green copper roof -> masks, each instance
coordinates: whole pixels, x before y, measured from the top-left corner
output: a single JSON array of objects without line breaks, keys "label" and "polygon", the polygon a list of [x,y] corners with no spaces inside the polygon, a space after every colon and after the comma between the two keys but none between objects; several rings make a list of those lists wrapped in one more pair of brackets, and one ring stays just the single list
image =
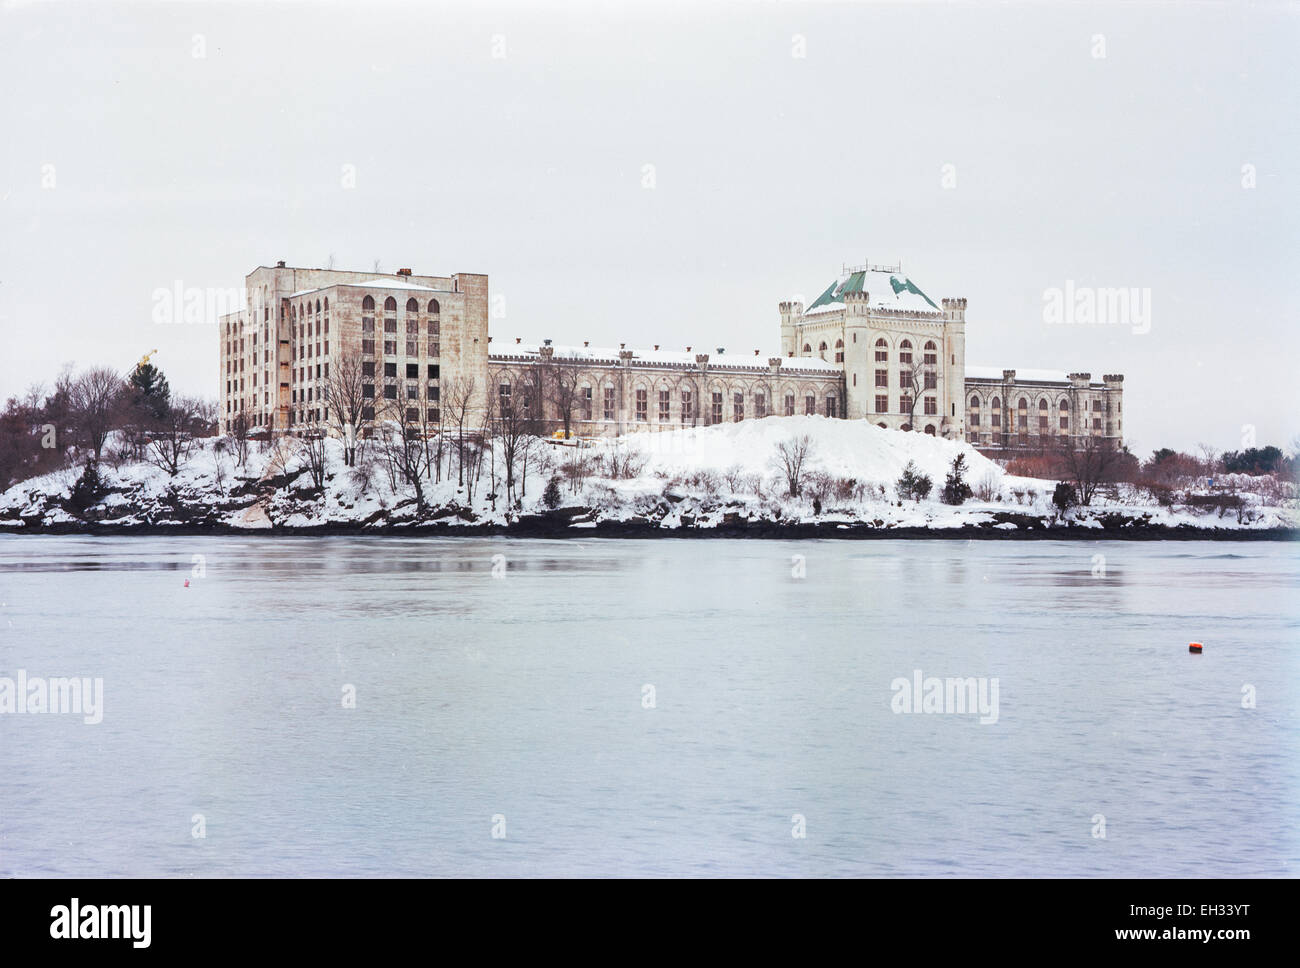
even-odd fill
[{"label": "green copper roof", "polygon": [[[846,276],[836,280],[809,306],[806,312],[834,303],[843,302],[844,294],[854,292],[871,291],[868,281],[868,275],[876,277],[871,284],[877,287],[887,281],[892,288],[892,295],[896,297],[905,292],[918,296],[934,310],[939,310],[938,306],[906,277],[878,271],[859,270],[850,273]],[[873,299],[872,301],[887,305],[895,300],[889,299]]]}]

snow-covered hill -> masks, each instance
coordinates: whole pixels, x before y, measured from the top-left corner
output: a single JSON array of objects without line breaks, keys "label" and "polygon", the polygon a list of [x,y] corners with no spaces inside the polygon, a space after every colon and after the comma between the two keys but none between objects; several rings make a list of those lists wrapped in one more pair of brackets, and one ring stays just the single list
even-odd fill
[{"label": "snow-covered hill", "polygon": [[[731,529],[853,532],[919,528],[945,531],[967,528],[1005,532],[1067,527],[1083,533],[1156,532],[1163,528],[1233,532],[1296,528],[1300,522],[1294,500],[1267,507],[1251,493],[1243,512],[1157,506],[1130,488],[1061,516],[1050,502],[1055,482],[1012,477],[967,444],[879,428],[867,422],[812,417],[768,418],[672,432],[633,434],[579,446],[539,440],[532,446],[527,476],[508,500],[502,446],[486,449],[473,488],[458,483],[454,441],[445,447],[441,466],[422,479],[423,507],[416,501],[415,488],[386,466],[381,449],[373,444],[356,469],[345,466],[340,442],[327,440],[324,487],[315,488],[306,458],[292,438],[263,448],[251,444],[245,462],[239,464],[228,441],[201,440],[175,476],[146,462],[101,463],[102,493],[74,497],[80,467],[25,481],[0,494],[0,532],[134,528],[362,530],[424,528],[508,528],[525,532],[596,529],[614,533]],[[939,503],[938,495],[953,459],[961,453],[976,497],[957,507]],[[777,447],[808,439],[801,495],[790,498]],[[929,499],[899,501],[894,483],[910,461],[935,485]],[[547,480],[559,481],[560,505],[552,510],[541,502]]]}]

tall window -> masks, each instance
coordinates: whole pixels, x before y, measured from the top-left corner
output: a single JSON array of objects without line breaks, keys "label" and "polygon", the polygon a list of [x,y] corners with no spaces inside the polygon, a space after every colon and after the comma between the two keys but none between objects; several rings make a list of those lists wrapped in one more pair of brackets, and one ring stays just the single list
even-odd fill
[{"label": "tall window", "polygon": [[585,386],[581,388],[581,397],[580,395],[582,419],[590,422],[593,418],[593,389],[589,386]]},{"label": "tall window", "polygon": [[741,422],[744,418],[744,396],[742,392],[735,392],[733,395],[733,417],[735,422]]},{"label": "tall window", "polygon": [[793,416],[795,408],[795,397],[793,393],[786,393],[784,400],[784,416]]},{"label": "tall window", "polygon": [[838,415],[838,406],[836,397],[832,394],[829,394],[826,399],[826,415],[831,418],[836,418]]},{"label": "tall window", "polygon": [[1038,425],[1040,434],[1047,434],[1049,429],[1049,408],[1046,400],[1039,400],[1039,412]]},{"label": "tall window", "polygon": [[1001,402],[999,397],[994,396],[991,401],[991,426],[995,428],[1000,428],[1002,424],[1001,419]]},{"label": "tall window", "polygon": [[819,346],[819,357],[824,360],[826,359],[826,352],[828,347],[826,342],[822,341]]},{"label": "tall window", "polygon": [[[908,394],[905,393],[900,396],[900,412],[910,414],[913,408],[913,404],[912,397]],[[911,429],[906,427],[903,429]]]},{"label": "tall window", "polygon": [[667,422],[670,418],[670,391],[662,389],[658,391],[658,419],[662,422]]},{"label": "tall window", "polygon": [[924,408],[924,413],[927,415],[937,415],[937,399],[932,396],[927,396],[923,398]]},{"label": "tall window", "polygon": [[805,395],[805,415],[815,415],[816,409],[815,396],[811,394]]},{"label": "tall window", "polygon": [[754,396],[754,410],[756,418],[760,419],[766,417],[766,401],[765,394],[757,392]]},{"label": "tall window", "polygon": [[682,417],[683,423],[694,418],[693,401],[692,391],[687,390],[683,390],[681,394],[682,412]]},{"label": "tall window", "polygon": [[877,369],[875,372],[875,386],[879,388],[888,388],[888,369]]},{"label": "tall window", "polygon": [[843,363],[844,359],[844,352],[843,350],[844,344],[842,339],[837,339],[835,346],[835,362]]},{"label": "tall window", "polygon": [[888,363],[888,346],[887,341],[883,338],[879,338],[875,344],[875,361],[878,363]]},{"label": "tall window", "polygon": [[937,365],[937,348],[935,343],[931,341],[927,341],[924,346],[923,362],[927,365]]},{"label": "tall window", "polygon": [[888,412],[888,395],[875,395],[875,412],[879,414],[884,414]]},{"label": "tall window", "polygon": [[603,416],[605,420],[610,421],[615,420],[615,388],[611,387],[605,387],[603,393]]},{"label": "tall window", "polygon": [[912,345],[909,340],[904,339],[900,344],[899,360],[900,365],[911,366],[912,362]]},{"label": "tall window", "polygon": [[639,388],[635,390],[635,417],[638,422],[645,422],[648,418],[648,404],[647,400],[648,392],[643,388]]},{"label": "tall window", "polygon": [[713,392],[711,400],[711,418],[710,422],[714,424],[722,423],[723,396],[722,392]]}]

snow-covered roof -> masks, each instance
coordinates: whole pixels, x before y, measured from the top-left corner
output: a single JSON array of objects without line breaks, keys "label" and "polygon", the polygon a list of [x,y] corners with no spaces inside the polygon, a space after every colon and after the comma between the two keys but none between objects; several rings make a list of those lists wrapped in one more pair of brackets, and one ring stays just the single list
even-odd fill
[{"label": "snow-covered roof", "polygon": [[[582,361],[617,361],[620,352],[619,348],[553,345],[553,359]],[[696,352],[683,352],[635,348],[631,349],[634,363],[687,366],[696,365]],[[701,349],[709,354],[709,366],[714,369],[725,367],[767,367],[768,359],[781,355],[775,352],[755,355],[726,355]],[[490,357],[500,358],[511,357],[540,358],[541,342],[524,340],[519,343],[502,344],[500,349],[494,344],[490,350]],[[842,369],[841,365],[817,358],[796,357],[782,359],[782,369],[833,373]]]},{"label": "snow-covered roof", "polygon": [[381,278],[352,283],[333,283],[329,285],[300,291],[292,294],[290,298],[297,298],[312,293],[335,287],[377,288],[413,291],[436,292],[445,292],[449,290],[440,290],[395,279],[385,279]]},{"label": "snow-covered roof", "polygon": [[[1025,369],[1015,368],[1015,378],[1017,382],[1031,381],[1040,382],[1069,383],[1069,375],[1064,371],[1041,369]],[[969,379],[994,380],[1000,382],[1003,378],[1003,370],[1012,368],[966,365],[965,370],[965,376]]]},{"label": "snow-covered roof", "polygon": [[900,272],[878,267],[867,267],[844,272],[806,309],[804,315],[814,315],[843,310],[845,293],[866,291],[869,295],[868,305],[886,309],[918,312],[937,312],[940,308],[909,279]]}]

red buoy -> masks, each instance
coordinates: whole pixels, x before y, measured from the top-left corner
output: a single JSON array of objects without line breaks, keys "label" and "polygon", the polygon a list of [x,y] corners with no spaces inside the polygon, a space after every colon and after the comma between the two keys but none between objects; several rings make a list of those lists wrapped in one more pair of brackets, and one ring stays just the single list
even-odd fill
[{"label": "red buoy", "polygon": [[1202,654],[1202,643],[1198,642],[1193,642],[1189,644],[1189,652],[1195,654]]},{"label": "red buoy", "polygon": [[[184,582],[184,587],[188,588],[190,583],[188,579],[187,578]],[[1199,645],[1196,650],[1199,651]]]}]

